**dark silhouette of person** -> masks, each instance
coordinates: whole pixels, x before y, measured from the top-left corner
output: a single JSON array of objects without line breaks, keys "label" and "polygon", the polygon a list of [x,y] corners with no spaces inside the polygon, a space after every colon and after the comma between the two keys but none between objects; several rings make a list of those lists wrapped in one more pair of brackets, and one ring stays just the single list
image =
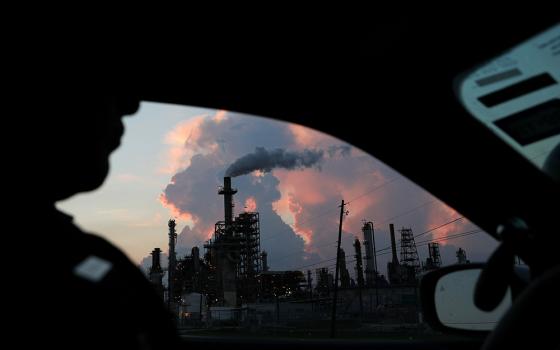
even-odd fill
[{"label": "dark silhouette of person", "polygon": [[[20,182],[22,188],[18,210],[31,207],[33,214],[27,217],[32,219],[31,235],[20,235],[22,251],[28,264],[22,265],[18,289],[19,319],[25,334],[19,341],[20,345],[37,342],[44,348],[67,348],[174,349],[180,345],[173,319],[155,290],[139,269],[117,248],[98,236],[84,232],[74,224],[72,218],[56,209],[55,203],[78,193],[94,190],[103,184],[109,170],[109,156],[119,145],[123,130],[122,117],[135,113],[139,107],[139,99],[118,89],[99,88],[83,84],[75,85],[67,84],[67,88],[42,93],[32,103],[37,103],[39,116],[28,121],[31,130],[28,135],[32,146],[22,154],[35,156],[24,156]],[[94,202],[91,211],[96,210]]]}]

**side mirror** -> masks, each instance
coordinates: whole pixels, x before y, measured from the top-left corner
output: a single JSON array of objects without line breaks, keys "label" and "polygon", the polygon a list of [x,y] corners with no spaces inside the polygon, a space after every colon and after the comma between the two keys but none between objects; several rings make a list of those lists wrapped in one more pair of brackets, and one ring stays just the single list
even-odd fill
[{"label": "side mirror", "polygon": [[477,281],[485,264],[466,264],[449,266],[430,272],[423,277],[420,284],[420,294],[424,319],[433,329],[449,333],[474,334],[485,334],[493,329],[511,305],[511,290],[507,292],[505,297],[495,309],[489,312],[482,311],[474,304],[474,293]]}]

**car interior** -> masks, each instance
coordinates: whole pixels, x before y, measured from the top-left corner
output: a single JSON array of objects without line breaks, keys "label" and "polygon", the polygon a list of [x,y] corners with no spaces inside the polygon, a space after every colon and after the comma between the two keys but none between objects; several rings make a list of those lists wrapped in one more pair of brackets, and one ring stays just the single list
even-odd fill
[{"label": "car interior", "polygon": [[[559,156],[560,114],[560,22],[555,11],[546,8],[505,10],[499,14],[458,6],[444,15],[436,11],[423,13],[407,10],[322,13],[293,13],[277,18],[250,16],[246,19],[214,18],[212,23],[190,23],[176,27],[160,28],[142,38],[142,47],[137,50],[143,73],[128,79],[127,86],[143,101],[212,108],[256,115],[306,126],[341,139],[381,160],[459,212],[501,243],[486,263],[444,267],[425,276],[420,284],[422,310],[426,322],[437,331],[452,336],[433,340],[335,339],[265,339],[195,336],[185,338],[185,348],[220,347],[251,349],[276,349],[297,346],[313,349],[495,349],[534,345],[559,345],[556,320],[560,311],[560,260],[558,253],[560,238],[556,224],[560,194]],[[478,309],[489,312],[497,308],[508,294],[512,301],[493,330],[460,328],[438,311],[438,294],[444,284],[454,285],[452,274],[462,274],[472,279],[473,300]],[[533,145],[545,139],[551,144],[542,164],[532,161]],[[518,271],[513,262],[516,256],[524,261],[530,271]]]},{"label": "car interior", "polygon": [[[194,58],[170,54],[139,92],[143,100],[227,109],[298,123],[328,133],[359,147],[390,165],[462,213],[502,243],[483,269],[477,288],[477,303],[491,309],[502,299],[512,274],[511,258],[517,254],[530,267],[531,281],[525,282],[521,292],[513,296],[513,305],[494,332],[465,339],[427,342],[401,341],[394,342],[333,340],[307,341],[304,346],[312,348],[479,348],[494,349],[523,344],[559,344],[550,319],[558,312],[557,287],[553,287],[559,276],[557,250],[559,238],[554,227],[560,195],[557,170],[547,173],[530,162],[525,156],[472,114],[468,104],[457,95],[457,80],[529,39],[555,26],[555,66],[534,64],[535,76],[545,74],[544,82],[529,81],[528,85],[540,87],[558,84],[558,17],[543,11],[504,13],[499,17],[477,13],[459,18],[454,16],[400,14],[357,18],[348,26],[337,26],[334,20],[326,18],[309,31],[304,29],[305,16],[290,22],[289,28],[281,23],[267,24],[264,35],[251,36],[254,27],[266,27],[262,22],[239,23],[234,30],[223,32],[219,30],[201,38],[191,37],[182,44],[210,53]],[[188,339],[191,346],[224,345],[256,349],[262,345],[258,340],[204,339]],[[488,94],[480,100],[488,109],[525,94],[518,86],[502,93]],[[558,89],[549,101],[556,106],[547,111],[549,132],[558,135]],[[266,341],[268,348],[280,348],[290,344],[290,340]],[[422,293],[433,293],[435,280],[425,282]],[[437,323],[437,317],[426,310],[426,317]],[[540,114],[533,109],[527,112],[534,117]],[[423,294],[423,301],[430,300],[429,294]]]}]

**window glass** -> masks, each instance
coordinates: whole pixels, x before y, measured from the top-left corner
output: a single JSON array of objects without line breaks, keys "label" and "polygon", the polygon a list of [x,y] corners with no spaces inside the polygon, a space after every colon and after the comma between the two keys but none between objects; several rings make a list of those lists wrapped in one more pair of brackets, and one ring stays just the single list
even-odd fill
[{"label": "window glass", "polygon": [[101,189],[92,193],[79,195],[58,204],[60,209],[73,215],[81,228],[101,235],[123,250],[145,273],[174,315],[183,335],[195,335],[316,338],[330,336],[335,284],[339,222],[342,216],[340,267],[337,280],[336,329],[339,338],[388,338],[402,339],[431,337],[435,334],[423,321],[419,305],[418,280],[424,273],[442,266],[486,260],[497,244],[493,239],[460,214],[370,155],[338,139],[302,126],[228,111],[143,102],[137,115],[125,119],[126,131],[121,148],[112,155],[110,176]]}]

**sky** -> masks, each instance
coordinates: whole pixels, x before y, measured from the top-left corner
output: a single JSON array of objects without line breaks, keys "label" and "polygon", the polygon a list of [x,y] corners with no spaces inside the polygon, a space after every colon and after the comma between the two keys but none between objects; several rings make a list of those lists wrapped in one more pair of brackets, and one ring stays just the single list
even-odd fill
[{"label": "sky", "polygon": [[[98,234],[123,250],[135,264],[149,266],[149,253],[157,246],[167,253],[167,220],[176,218],[179,235],[177,249],[180,258],[189,252],[194,245],[203,250],[203,243],[211,238],[215,222],[223,219],[223,198],[217,194],[227,169],[245,165],[253,160],[276,156],[277,160],[258,170],[249,169],[231,180],[236,189],[234,213],[257,210],[261,219],[261,250],[267,250],[271,270],[334,268],[340,205],[342,199],[349,203],[343,222],[342,247],[345,251],[349,273],[354,274],[354,238],[363,239],[361,230],[364,220],[374,222],[376,247],[382,250],[390,245],[389,224],[394,223],[398,235],[402,227],[411,228],[416,235],[462,217],[457,212],[372,156],[338,139],[302,126],[233,112],[167,104],[143,102],[138,114],[125,118],[125,134],[120,147],[111,157],[111,171],[103,186],[96,191],[78,195],[57,204],[59,209],[74,216],[75,222],[84,230]],[[458,247],[464,248],[470,261],[484,261],[496,246],[495,240],[482,232],[440,242],[443,264],[453,264]],[[463,218],[418,237],[417,242],[420,260],[427,258],[427,241],[478,229],[475,225]],[[383,275],[390,256],[386,250],[378,255],[378,265]]]}]

